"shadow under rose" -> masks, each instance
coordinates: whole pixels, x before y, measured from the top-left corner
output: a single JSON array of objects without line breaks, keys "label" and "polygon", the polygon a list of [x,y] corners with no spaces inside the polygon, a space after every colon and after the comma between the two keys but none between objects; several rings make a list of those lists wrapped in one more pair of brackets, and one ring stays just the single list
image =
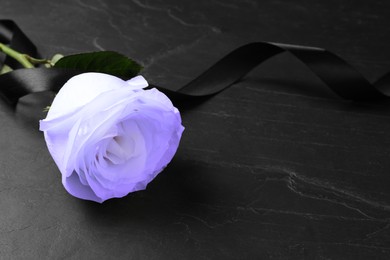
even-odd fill
[{"label": "shadow under rose", "polygon": [[172,223],[177,217],[178,213],[183,212],[194,211],[200,205],[211,203],[216,200],[216,196],[210,186],[218,185],[217,181],[212,179],[212,174],[209,169],[177,157],[172,161],[170,165],[151,182],[145,190],[140,191],[128,194],[126,197],[112,199],[108,200],[101,204],[93,202],[81,200],[76,200],[81,204],[81,208],[85,211],[87,218],[93,222],[100,223],[117,223],[114,225],[121,225],[121,223],[140,223],[157,224]]}]

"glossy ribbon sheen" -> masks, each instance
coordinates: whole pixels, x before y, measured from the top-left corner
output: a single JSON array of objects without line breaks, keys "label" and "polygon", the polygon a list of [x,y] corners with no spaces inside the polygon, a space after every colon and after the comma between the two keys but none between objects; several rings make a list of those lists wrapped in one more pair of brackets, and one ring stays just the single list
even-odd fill
[{"label": "glossy ribbon sheen", "polygon": [[[369,83],[362,75],[341,58],[326,50],[319,48],[263,42],[255,42],[243,46],[236,49],[224,57],[191,82],[176,91],[172,91],[158,86],[154,86],[174,100],[185,100],[211,96],[225,89],[238,81],[254,68],[268,59],[282,52],[289,52],[306,65],[331,89],[340,96],[346,99],[352,100],[365,101],[382,99],[390,96],[389,88],[390,82],[390,73],[385,75],[373,84]],[[56,92],[73,76],[84,72],[75,70],[51,68],[37,68],[35,69],[19,69],[0,76],[0,93],[11,105],[15,106],[20,97],[33,93],[45,91],[52,91]],[[12,20],[0,20],[0,41],[19,51],[35,57],[38,56],[35,46],[24,34]],[[0,53],[0,68],[4,63],[14,68],[20,68],[19,64]]]}]

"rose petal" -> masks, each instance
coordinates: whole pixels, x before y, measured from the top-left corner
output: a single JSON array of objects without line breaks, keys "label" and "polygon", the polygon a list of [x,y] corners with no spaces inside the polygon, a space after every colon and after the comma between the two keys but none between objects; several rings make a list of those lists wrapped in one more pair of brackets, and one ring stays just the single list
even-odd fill
[{"label": "rose petal", "polygon": [[81,183],[77,174],[77,173],[74,172],[68,177],[63,176],[62,181],[63,184],[65,188],[68,192],[74,196],[82,199],[95,201],[100,203],[104,201],[106,199],[99,198],[101,197],[96,196],[95,192],[88,186]]},{"label": "rose petal", "polygon": [[136,76],[125,82],[133,89],[142,89],[148,86],[149,85],[148,83],[143,76]]},{"label": "rose petal", "polygon": [[99,95],[107,91],[124,87],[129,87],[134,90],[148,86],[148,84],[142,76],[138,76],[126,82],[114,76],[108,75],[106,74],[90,72],[91,73],[84,73],[71,78],[60,90],[54,99],[46,119],[49,120],[69,113],[85,105]]}]

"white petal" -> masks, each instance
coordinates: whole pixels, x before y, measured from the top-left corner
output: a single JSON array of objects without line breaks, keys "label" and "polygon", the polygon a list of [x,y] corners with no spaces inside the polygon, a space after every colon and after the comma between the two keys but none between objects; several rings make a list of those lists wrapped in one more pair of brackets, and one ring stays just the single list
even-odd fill
[{"label": "white petal", "polygon": [[107,74],[99,73],[83,73],[71,78],[60,90],[53,101],[53,102],[46,118],[48,120],[68,114],[83,106],[104,92],[115,89],[127,86],[126,82],[116,77]]},{"label": "white petal", "polygon": [[148,86],[149,85],[145,78],[144,77],[139,75],[139,76],[134,77],[129,80],[125,82],[133,88],[131,89],[142,89]]}]

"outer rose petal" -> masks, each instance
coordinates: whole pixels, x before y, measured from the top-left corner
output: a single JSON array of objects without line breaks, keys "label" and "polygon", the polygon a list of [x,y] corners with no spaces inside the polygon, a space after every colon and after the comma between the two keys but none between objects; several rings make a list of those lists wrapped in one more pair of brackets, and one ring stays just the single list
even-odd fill
[{"label": "outer rose petal", "polygon": [[91,72],[78,75],[72,78],[61,88],[53,102],[47,116],[46,120],[48,120],[66,115],[83,106],[99,95],[107,91],[124,87],[130,87],[134,90],[144,88],[148,86],[147,81],[141,76],[135,77],[126,82],[114,76],[108,75],[109,74],[95,73]]},{"label": "outer rose petal", "polygon": [[181,124],[180,114],[165,95],[155,89],[149,90],[141,89],[148,85],[145,79],[141,76],[125,81],[109,75],[98,73],[85,73],[72,78],[68,81],[57,95],[53,103],[46,119],[40,121],[40,130],[44,131],[45,139],[50,152],[61,172],[63,185],[70,194],[80,198],[100,202],[115,197],[122,197],[131,192],[143,189],[169,163],[176,151],[184,128]]}]

